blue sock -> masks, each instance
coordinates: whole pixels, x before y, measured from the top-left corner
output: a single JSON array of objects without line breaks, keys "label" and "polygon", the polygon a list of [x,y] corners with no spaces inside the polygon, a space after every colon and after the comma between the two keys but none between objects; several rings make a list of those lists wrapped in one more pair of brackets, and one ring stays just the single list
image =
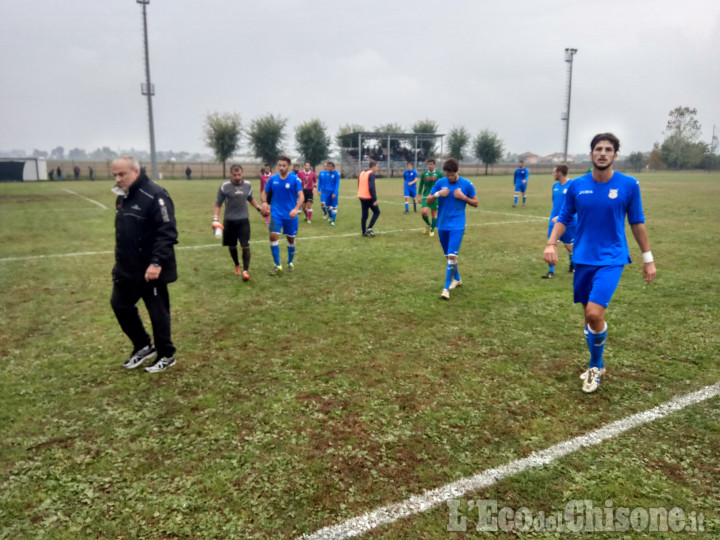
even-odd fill
[{"label": "blue sock", "polygon": [[568,252],[569,261],[572,266],[573,263],[573,254]]},{"label": "blue sock", "polygon": [[515,196],[514,199],[514,203],[512,204],[516,205],[518,201],[518,196]]},{"label": "blue sock", "polygon": [[526,202],[526,196],[523,196],[522,200],[523,204],[523,206]]},{"label": "blue sock", "polygon": [[276,245],[271,245],[271,251],[274,262],[276,266],[280,266],[280,262],[279,245],[275,244]]},{"label": "blue sock", "polygon": [[331,211],[332,219],[333,223],[334,222],[336,218],[337,212],[336,208]]},{"label": "blue sock", "polygon": [[461,281],[461,280],[458,268],[459,268],[459,266],[456,262],[455,267],[454,279],[457,281]]},{"label": "blue sock", "polygon": [[554,273],[555,267],[555,265],[548,265],[549,269],[549,272]]},{"label": "blue sock", "polygon": [[591,356],[589,364],[589,368],[596,367],[601,370],[604,366],[603,353],[607,335],[607,323],[605,323],[605,329],[601,332],[595,333],[588,327],[586,327],[586,339]]},{"label": "blue sock", "polygon": [[444,289],[449,289],[452,279],[455,274],[457,270],[457,264],[452,264],[448,262],[447,268],[446,271],[446,280],[445,282]]},{"label": "blue sock", "polygon": [[405,204],[405,212],[409,212],[409,204],[407,201]]},{"label": "blue sock", "polygon": [[326,206],[322,206],[322,210],[324,215],[327,216],[327,211]]},{"label": "blue sock", "polygon": [[289,243],[287,247],[288,251],[288,265],[290,265],[293,261],[295,254],[296,249],[294,244],[289,246]]}]

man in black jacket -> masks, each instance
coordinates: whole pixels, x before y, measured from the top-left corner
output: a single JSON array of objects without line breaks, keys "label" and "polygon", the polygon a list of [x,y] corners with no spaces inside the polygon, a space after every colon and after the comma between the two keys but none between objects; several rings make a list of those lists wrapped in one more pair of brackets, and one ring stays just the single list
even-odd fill
[{"label": "man in black jacket", "polygon": [[[116,183],[113,192],[117,194],[115,227],[116,233],[115,265],[113,269],[113,288],[111,304],[121,328],[133,343],[133,353],[122,366],[130,370],[158,355],[158,360],[144,370],[148,372],[163,371],[175,363],[174,355],[176,350],[171,339],[170,305],[167,284],[177,280],[177,270],[174,249],[178,237],[174,213],[174,205],[165,189],[153,182],[141,172],[138,162],[132,156],[121,156],[113,161],[112,170]],[[155,345],[154,346],[140,319],[136,305],[140,298],[145,302],[151,320]]]}]

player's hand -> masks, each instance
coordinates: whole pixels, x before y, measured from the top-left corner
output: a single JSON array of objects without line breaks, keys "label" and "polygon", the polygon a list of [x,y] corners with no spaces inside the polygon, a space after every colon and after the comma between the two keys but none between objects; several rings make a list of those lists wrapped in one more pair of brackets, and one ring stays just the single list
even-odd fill
[{"label": "player's hand", "polygon": [[543,257],[544,261],[551,265],[557,264],[558,260],[557,246],[554,244],[548,244],[544,250]]},{"label": "player's hand", "polygon": [[436,197],[446,197],[448,196],[450,192],[449,188],[446,187],[440,190],[435,193]]},{"label": "player's hand", "polygon": [[648,263],[643,263],[643,275],[644,279],[648,284],[652,282],[656,277],[656,268],[654,262]]},{"label": "player's hand", "polygon": [[463,200],[466,196],[465,195],[460,188],[456,188],[453,193],[455,198]]},{"label": "player's hand", "polygon": [[145,274],[145,278],[146,282],[158,279],[161,273],[162,267],[151,264],[148,267]]},{"label": "player's hand", "polygon": [[376,206],[379,204],[377,203],[379,202],[375,201],[372,206]]},{"label": "player's hand", "polygon": [[292,218],[296,217],[297,216],[299,211],[295,208],[289,212],[289,217]]}]

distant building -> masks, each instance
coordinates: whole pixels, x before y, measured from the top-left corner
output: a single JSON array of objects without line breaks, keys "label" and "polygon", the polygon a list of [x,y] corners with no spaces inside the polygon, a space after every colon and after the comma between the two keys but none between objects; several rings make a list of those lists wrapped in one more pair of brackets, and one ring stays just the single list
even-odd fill
[{"label": "distant building", "polygon": [[[552,154],[542,157],[539,162],[544,163],[557,164],[565,162],[564,157],[564,153],[557,152]],[[573,162],[572,156],[568,156],[567,162],[569,163]]]},{"label": "distant building", "polygon": [[539,159],[539,156],[533,153],[529,152],[528,152],[523,153],[518,155],[518,160],[523,160],[526,165],[529,164],[537,164]]}]

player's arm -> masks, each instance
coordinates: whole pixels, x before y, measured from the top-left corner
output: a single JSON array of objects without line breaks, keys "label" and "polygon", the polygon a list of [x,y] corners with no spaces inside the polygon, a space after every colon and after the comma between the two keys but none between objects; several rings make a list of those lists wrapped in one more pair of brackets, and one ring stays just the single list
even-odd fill
[{"label": "player's arm", "polygon": [[368,176],[368,188],[373,206],[377,205],[376,182],[375,173],[370,172]]},{"label": "player's arm", "polygon": [[643,277],[647,283],[651,283],[656,278],[656,269],[650,246],[646,228],[644,223],[636,223],[630,225],[633,234],[637,243],[641,250],[643,259]]},{"label": "player's arm", "polygon": [[552,231],[546,245],[543,255],[543,259],[549,264],[553,265],[557,264],[558,260],[557,246],[559,238],[565,233],[567,227],[564,223],[558,220],[553,227]]},{"label": "player's arm", "polygon": [[453,196],[457,199],[464,200],[467,204],[474,207],[478,207],[479,203],[476,193],[471,197],[467,196],[460,188],[456,188]]},{"label": "player's arm", "polygon": [[252,197],[252,194],[248,194],[247,201],[260,213],[262,213],[262,209],[260,204]]},{"label": "player's arm", "polygon": [[304,202],[304,193],[302,189],[301,189],[297,191],[297,199],[296,206],[291,211],[289,215],[292,218],[296,217],[298,214],[302,205]]}]

